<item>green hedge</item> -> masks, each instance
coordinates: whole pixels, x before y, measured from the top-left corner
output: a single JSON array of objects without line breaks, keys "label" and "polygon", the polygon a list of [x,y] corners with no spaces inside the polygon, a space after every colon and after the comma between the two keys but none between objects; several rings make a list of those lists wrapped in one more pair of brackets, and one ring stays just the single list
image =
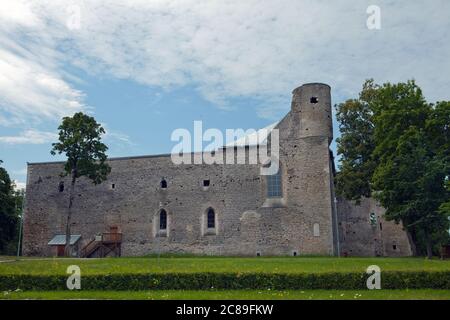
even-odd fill
[{"label": "green hedge", "polygon": [[[261,273],[169,273],[167,274],[155,274],[151,275],[141,274],[87,275],[81,277],[81,288],[87,290],[183,290],[234,289],[258,289],[289,290],[314,289],[366,289],[366,282],[368,275],[364,273],[332,273],[310,274],[283,274]],[[450,289],[450,272],[394,272],[381,272],[381,289]],[[68,276],[58,275],[0,275],[0,290],[66,290],[66,281]]]}]

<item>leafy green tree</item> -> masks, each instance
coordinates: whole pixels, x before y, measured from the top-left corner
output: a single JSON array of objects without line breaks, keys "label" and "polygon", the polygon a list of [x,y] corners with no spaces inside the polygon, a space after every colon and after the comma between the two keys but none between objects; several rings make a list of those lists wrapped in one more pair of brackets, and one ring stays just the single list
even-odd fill
[{"label": "leafy green tree", "polygon": [[[16,189],[14,186],[13,196],[15,204],[17,221],[15,234],[15,238],[10,243],[8,250],[9,254],[16,254],[22,252],[22,244],[23,232],[20,232],[23,216],[23,210],[24,206],[23,206],[25,199],[25,189]],[[20,241],[18,240],[20,236]],[[20,248],[17,246],[20,245]]]},{"label": "leafy green tree", "polygon": [[433,154],[428,139],[424,132],[415,127],[411,127],[399,140],[397,148],[389,159],[377,168],[373,178],[375,189],[381,190],[375,195],[386,209],[386,218],[397,221],[402,221],[403,224],[413,236],[415,242],[424,243],[428,258],[432,256],[433,241],[440,237],[446,230],[448,221],[446,216],[439,211],[440,205],[448,199],[448,193],[445,189],[444,181],[445,177],[445,163]]},{"label": "leafy green tree", "polygon": [[376,163],[371,156],[375,147],[373,132],[374,126],[372,118],[373,114],[370,103],[373,99],[376,88],[372,80],[367,80],[364,84],[359,99],[351,99],[342,103],[337,106],[337,116],[341,137],[336,139],[337,143],[337,153],[341,156],[339,168],[336,178],[336,183],[337,193],[344,196],[348,199],[359,202],[361,197],[371,197],[371,190],[370,183]]},{"label": "leafy green tree", "polygon": [[[447,216],[447,219],[450,219],[450,200],[444,203],[439,207],[439,211],[442,215]],[[442,236],[441,243],[443,243],[449,245],[450,245],[450,226],[449,228],[446,234],[445,232]],[[450,181],[447,177],[446,184],[446,188],[450,193]]]},{"label": "leafy green tree", "polygon": [[450,102],[440,102],[435,105],[426,102],[419,87],[412,80],[405,83],[376,85],[369,79],[364,85],[359,99],[347,101],[337,106],[342,137],[338,140],[338,151],[342,156],[341,169],[336,178],[337,192],[349,199],[358,200],[363,196],[374,195],[386,209],[385,218],[402,223],[408,233],[414,254],[417,246],[431,257],[434,245],[440,243],[445,235],[448,227],[448,216],[445,212],[445,204],[450,198],[449,192],[445,187],[445,182],[450,175],[449,168],[450,136],[449,132],[450,118]]},{"label": "leafy green tree", "polygon": [[435,106],[432,106],[430,115],[429,115],[425,124],[425,128],[428,134],[431,138],[430,142],[438,155],[447,161],[450,161],[450,102],[446,101],[441,102],[437,102]]},{"label": "leafy green tree", "polygon": [[105,180],[110,172],[111,168],[106,162],[107,158],[106,152],[108,148],[101,140],[101,136],[105,133],[104,129],[94,118],[79,112],[70,117],[64,117],[61,124],[58,128],[59,132],[59,142],[52,144],[51,154],[53,155],[65,153],[67,159],[64,166],[64,175],[70,175],[71,179],[71,184],[69,192],[69,197],[66,226],[66,239],[65,256],[71,255],[70,240],[71,231],[70,233],[72,209],[74,202],[74,197],[77,180],[82,177],[86,177],[95,184],[99,184]]},{"label": "leafy green tree", "polygon": [[[10,248],[17,236],[18,218],[14,186],[6,169],[0,166],[0,251],[3,254],[12,254]],[[0,159],[0,165],[3,163]]]},{"label": "leafy green tree", "polygon": [[[427,129],[433,138],[432,141],[438,152],[439,157],[447,164],[446,170],[445,185],[446,190],[450,193],[450,169],[448,166],[450,163],[450,102],[438,102],[431,117],[429,119],[427,123]],[[450,199],[440,206],[439,211],[442,215],[447,216],[447,220],[450,216]],[[450,245],[450,228],[441,238],[441,242]]]}]

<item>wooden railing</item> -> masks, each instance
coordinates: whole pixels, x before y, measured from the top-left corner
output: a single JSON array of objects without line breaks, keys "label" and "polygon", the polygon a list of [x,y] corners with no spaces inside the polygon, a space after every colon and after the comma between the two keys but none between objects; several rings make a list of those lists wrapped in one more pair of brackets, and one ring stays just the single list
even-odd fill
[{"label": "wooden railing", "polygon": [[86,257],[99,245],[99,241],[97,241],[94,239],[93,239],[86,245],[82,248],[81,253],[81,257]]},{"label": "wooden railing", "polygon": [[102,242],[107,243],[121,243],[122,239],[122,233],[114,233],[108,232],[110,233],[103,233],[102,236]]},{"label": "wooden railing", "polygon": [[81,257],[88,257],[95,251],[100,247],[111,247],[109,251],[119,249],[119,255],[120,253],[120,245],[122,241],[122,234],[115,232],[108,232],[103,234],[102,232],[101,239],[95,239],[91,240],[88,244],[83,247],[81,251]]}]

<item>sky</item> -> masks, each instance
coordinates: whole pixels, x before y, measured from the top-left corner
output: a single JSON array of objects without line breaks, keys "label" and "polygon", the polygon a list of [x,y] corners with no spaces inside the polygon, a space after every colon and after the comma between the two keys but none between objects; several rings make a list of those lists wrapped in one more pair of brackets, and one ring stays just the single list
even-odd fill
[{"label": "sky", "polygon": [[[429,102],[450,100],[450,0],[389,1],[251,0],[129,0],[125,1],[103,0],[76,1],[42,0],[0,0],[0,159],[19,187],[26,183],[26,163],[63,160],[62,156],[50,156],[51,143],[56,141],[57,128],[62,118],[80,110],[93,116],[106,128],[105,140],[109,157],[169,153],[175,144],[170,138],[172,131],[180,127],[193,131],[193,121],[202,120],[204,129],[263,128],[280,119],[290,110],[291,91],[305,82],[322,82],[331,85],[333,105],[357,96],[365,79],[372,78],[378,83],[404,81],[414,78]],[[376,17],[379,28],[368,27],[367,21]],[[379,8],[379,16],[369,9],[373,4]],[[335,138],[339,133],[334,119]]]}]

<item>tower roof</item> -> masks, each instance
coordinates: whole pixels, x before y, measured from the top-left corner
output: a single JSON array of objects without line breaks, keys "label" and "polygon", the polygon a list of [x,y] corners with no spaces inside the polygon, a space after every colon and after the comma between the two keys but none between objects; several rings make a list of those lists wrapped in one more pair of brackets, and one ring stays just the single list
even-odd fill
[{"label": "tower roof", "polygon": [[267,138],[273,129],[278,125],[279,121],[271,124],[265,127],[251,133],[243,136],[232,142],[225,144],[223,148],[238,147],[243,147],[252,146],[265,145],[267,141]]}]

